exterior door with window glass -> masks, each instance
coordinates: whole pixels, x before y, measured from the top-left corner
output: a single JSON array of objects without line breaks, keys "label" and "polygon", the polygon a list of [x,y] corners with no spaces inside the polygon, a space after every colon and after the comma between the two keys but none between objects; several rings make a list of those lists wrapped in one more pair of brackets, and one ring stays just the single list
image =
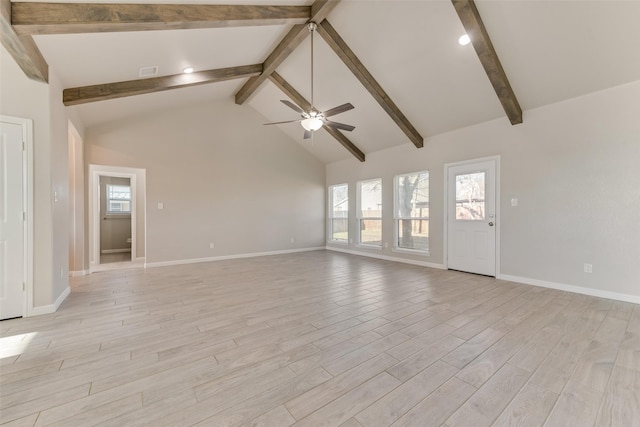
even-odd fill
[{"label": "exterior door with window glass", "polygon": [[451,269],[492,276],[496,273],[496,159],[474,163],[467,163],[447,166],[447,206],[448,234],[447,238],[448,252],[447,267]]}]

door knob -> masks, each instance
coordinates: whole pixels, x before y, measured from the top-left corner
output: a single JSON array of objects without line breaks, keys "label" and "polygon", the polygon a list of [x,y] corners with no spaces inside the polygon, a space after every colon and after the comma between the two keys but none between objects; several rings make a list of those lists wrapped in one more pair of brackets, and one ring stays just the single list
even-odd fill
[{"label": "door knob", "polygon": [[488,225],[490,226],[494,226],[494,223],[493,222],[489,222]]}]

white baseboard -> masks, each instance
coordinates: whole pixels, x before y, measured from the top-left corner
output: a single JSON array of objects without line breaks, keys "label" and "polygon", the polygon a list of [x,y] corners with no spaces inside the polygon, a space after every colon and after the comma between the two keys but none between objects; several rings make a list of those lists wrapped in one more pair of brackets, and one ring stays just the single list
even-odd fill
[{"label": "white baseboard", "polygon": [[530,285],[581,294],[608,299],[616,300],[626,302],[637,304],[640,304],[640,297],[632,295],[625,294],[601,290],[572,285],[551,282],[523,277],[500,274],[497,277],[498,279]]},{"label": "white baseboard", "polygon": [[49,314],[56,312],[59,307],[66,298],[70,293],[70,287],[67,287],[60,295],[53,304],[41,306],[33,307],[30,310],[28,317],[40,315]]},{"label": "white baseboard", "polygon": [[80,270],[78,271],[71,271],[69,272],[69,276],[72,277],[82,276],[90,274],[90,271],[88,270]]},{"label": "white baseboard", "polygon": [[126,253],[131,252],[131,248],[124,248],[120,249],[105,249],[100,251],[101,254],[123,253]]},{"label": "white baseboard", "polygon": [[395,257],[384,255],[378,253],[374,253],[358,251],[330,246],[326,246],[325,249],[333,251],[346,253],[354,255],[364,256],[379,259],[396,262],[432,268],[439,269],[445,269],[445,265],[441,264],[403,258]]},{"label": "white baseboard", "polygon": [[308,248],[288,250],[273,251],[254,253],[248,253],[214,257],[168,261],[145,263],[145,268],[179,265],[196,263],[217,261],[235,259],[248,258],[275,255],[304,252],[322,250],[326,249],[323,247],[311,247],[313,248]]},{"label": "white baseboard", "polygon": [[[496,278],[502,280],[559,290],[602,298],[615,300],[637,304],[640,304],[640,296],[631,295],[577,286],[545,281],[536,279],[500,274]],[[444,265],[408,259],[387,256],[376,253],[363,252],[339,247],[327,246],[326,249],[333,251],[398,262],[440,269],[447,269]]]},{"label": "white baseboard", "polygon": [[124,261],[122,262],[117,262],[101,264],[92,264],[90,272],[91,273],[106,271],[139,268],[144,268],[144,262],[132,261]]}]

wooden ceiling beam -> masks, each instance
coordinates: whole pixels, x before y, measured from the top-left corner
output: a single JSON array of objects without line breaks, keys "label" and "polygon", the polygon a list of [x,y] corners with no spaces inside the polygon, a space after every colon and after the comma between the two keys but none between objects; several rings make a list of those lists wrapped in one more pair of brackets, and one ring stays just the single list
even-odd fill
[{"label": "wooden ceiling beam", "polygon": [[23,71],[28,78],[38,81],[48,83],[48,65],[34,42],[32,37],[27,35],[19,36],[12,27],[11,22],[11,17],[12,3],[8,0],[0,0],[0,37],[2,44]]},{"label": "wooden ceiling beam", "polygon": [[326,20],[318,25],[317,31],[351,71],[355,76],[406,135],[417,148],[423,147],[423,138],[406,117],[395,104],[384,90],[337,32],[327,20]]},{"label": "wooden ceiling beam", "polygon": [[259,75],[262,71],[262,64],[233,67],[196,72],[189,74],[180,74],[168,76],[134,80],[65,89],[63,93],[63,104],[68,106],[138,95],[151,93],[222,81]]},{"label": "wooden ceiling beam", "polygon": [[473,0],[451,0],[458,15],[488,77],[512,125],[523,123],[522,111],[497,54],[492,43]]},{"label": "wooden ceiling beam", "polygon": [[11,14],[11,23],[18,34],[58,34],[183,29],[268,25],[273,25],[289,23],[305,23],[311,16],[312,7],[306,6],[266,6],[244,5],[170,4],[69,3],[14,2]]},{"label": "wooden ceiling beam", "polygon": [[[268,56],[264,63],[264,72],[259,76],[253,77],[247,81],[237,93],[235,97],[235,102],[240,105],[247,101],[255,92],[260,86],[282,63],[291,53],[307,36],[309,32],[306,25],[300,24],[293,27],[276,47]],[[311,14],[309,20],[318,23],[326,19],[328,15],[339,2],[341,0],[316,0],[311,7]]]},{"label": "wooden ceiling beam", "polygon": [[[306,112],[312,108],[311,103],[307,100],[297,91],[281,76],[276,72],[274,72],[269,75],[269,80],[277,86],[280,90]],[[325,125],[322,127],[341,144],[345,148],[361,162],[365,162],[365,154],[343,134],[338,130]]]}]

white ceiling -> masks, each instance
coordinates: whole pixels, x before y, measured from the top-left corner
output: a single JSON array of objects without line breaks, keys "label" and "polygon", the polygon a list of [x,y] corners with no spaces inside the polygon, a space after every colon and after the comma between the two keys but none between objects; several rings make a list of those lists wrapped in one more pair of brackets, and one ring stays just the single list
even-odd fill
[{"label": "white ceiling", "polygon": [[[502,117],[506,126],[511,126],[471,45],[464,47],[457,44],[457,39],[464,31],[450,0],[343,0],[327,18],[401,110],[425,138],[468,125]],[[640,1],[615,1],[476,0],[477,6],[527,120],[526,110],[640,79]],[[35,40],[50,66],[59,77],[64,88],[136,79],[140,67],[158,65],[161,75],[177,74],[188,64],[199,70],[261,63],[289,30],[289,25],[272,26],[139,32],[36,36]],[[356,125],[355,131],[344,133],[365,153],[411,142],[406,137],[321,38],[315,35],[315,104],[320,111],[350,101],[356,109],[333,117],[337,121]],[[77,110],[87,128],[118,119],[207,100],[232,99],[245,80],[226,82],[71,107]],[[302,128],[296,124],[278,125],[282,131],[326,163],[351,157],[350,153],[324,131],[317,132],[313,142],[302,140]],[[308,37],[277,71],[306,98],[310,100],[310,41]],[[286,98],[271,82],[266,82],[247,104],[263,115],[266,121],[297,119],[297,114],[278,101]],[[146,1],[135,3],[311,4],[311,1],[176,1]]]}]

